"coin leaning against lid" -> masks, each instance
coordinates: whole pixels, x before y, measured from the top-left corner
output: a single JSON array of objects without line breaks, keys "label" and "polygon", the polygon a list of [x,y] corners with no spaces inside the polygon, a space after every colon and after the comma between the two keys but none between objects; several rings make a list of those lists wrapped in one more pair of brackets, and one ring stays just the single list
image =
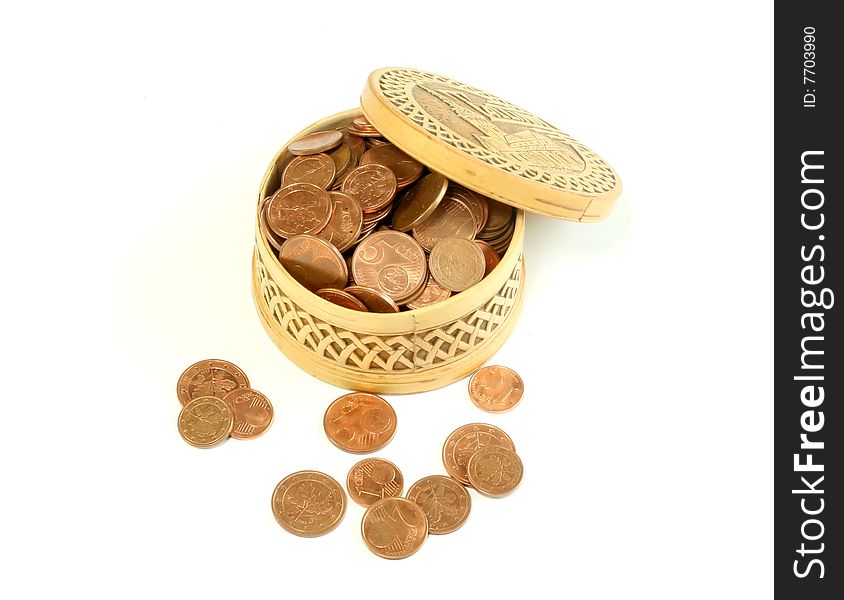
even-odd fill
[{"label": "coin leaning against lid", "polygon": [[187,368],[179,377],[177,385],[177,395],[181,404],[185,405],[193,399],[204,396],[212,396],[222,399],[230,392],[237,388],[249,388],[250,384],[246,375],[239,367],[228,361],[216,359],[206,359],[197,362]]},{"label": "coin leaning against lid", "polygon": [[233,424],[233,416],[231,408],[224,400],[211,396],[196,398],[183,406],[178,419],[178,425],[179,433],[187,443],[199,448],[208,448],[218,444],[229,437]]},{"label": "coin leaning against lid", "polygon": [[253,439],[264,433],[273,422],[274,414],[272,405],[265,395],[253,389],[238,388],[229,393],[224,400],[231,407],[233,415],[233,424],[230,436],[236,439]]},{"label": "coin leaning against lid", "polygon": [[524,390],[524,385],[520,376],[510,368],[498,365],[490,365],[480,369],[473,374],[469,381],[468,387],[470,398],[475,405],[488,412],[503,412],[511,409],[521,400]]},{"label": "coin leaning against lid", "polygon": [[300,471],[291,474],[280,481],[273,492],[271,504],[273,515],[280,526],[290,533],[302,537],[316,537],[327,533],[336,528],[344,516],[346,504],[345,493],[339,483],[331,477],[318,471]]},{"label": "coin leaning against lid", "polygon": [[515,452],[504,447],[490,445],[477,450],[470,458],[467,465],[467,477],[471,485],[478,491],[489,496],[498,497],[506,495],[513,491],[521,482],[523,475],[523,465],[521,460]]},{"label": "coin leaning against lid", "polygon": [[482,251],[473,241],[458,237],[448,237],[439,241],[430,253],[429,264],[431,275],[441,286],[454,292],[459,292],[467,289],[482,280],[485,272],[485,259]]},{"label": "coin leaning against lid", "polygon": [[285,240],[279,253],[279,261],[283,268],[297,281],[312,292],[325,288],[333,288],[342,289],[347,282],[348,274],[346,263],[339,251],[332,245],[323,239],[312,235],[300,234]]},{"label": "coin leaning against lid", "polygon": [[352,466],[347,477],[347,488],[351,499],[361,506],[369,506],[376,501],[386,497],[395,497],[400,495],[404,484],[403,475],[396,465],[385,459],[374,457],[364,459]]},{"label": "coin leaning against lid", "polygon": [[505,447],[515,452],[514,444],[508,435],[498,427],[489,424],[473,423],[459,427],[449,435],[443,447],[442,455],[444,465],[448,474],[464,485],[470,485],[466,469],[470,458],[478,449],[489,445],[493,445]]},{"label": "coin leaning against lid", "polygon": [[413,484],[407,491],[406,498],[419,505],[426,515],[430,534],[445,534],[453,532],[462,526],[468,518],[471,508],[471,498],[465,487],[451,477],[440,475],[433,475],[421,479]]},{"label": "coin leaning against lid", "polygon": [[398,203],[393,213],[392,222],[392,228],[397,231],[407,232],[430,216],[437,207],[444,196],[448,187],[448,180],[442,175],[435,173],[430,173],[423,178],[407,191]]},{"label": "coin leaning against lid", "polygon": [[412,555],[422,546],[428,534],[427,518],[421,508],[415,503],[403,498],[389,497],[377,501],[367,509],[362,520],[361,531],[363,539],[370,551],[383,558],[392,559],[401,559]]},{"label": "coin leaning against lid", "polygon": [[328,224],[332,213],[333,207],[329,194],[323,189],[310,183],[294,183],[281,188],[272,196],[267,212],[267,218],[269,227],[280,236],[287,238],[297,234],[318,232]]},{"label": "coin leaning against lid", "polygon": [[368,453],[383,448],[395,434],[397,422],[396,413],[390,404],[380,396],[362,392],[353,392],[342,396],[331,403],[325,413],[323,423],[327,437],[337,447],[350,453]]},{"label": "coin leaning against lid", "polygon": [[305,135],[289,144],[288,149],[291,154],[298,155],[310,155],[328,151],[334,148],[340,144],[343,138],[342,132],[338,130],[331,130],[327,131],[319,131]]}]

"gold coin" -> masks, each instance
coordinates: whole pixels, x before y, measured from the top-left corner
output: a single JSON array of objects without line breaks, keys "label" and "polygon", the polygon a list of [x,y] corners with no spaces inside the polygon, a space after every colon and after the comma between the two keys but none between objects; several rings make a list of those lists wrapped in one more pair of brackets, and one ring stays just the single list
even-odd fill
[{"label": "gold coin", "polygon": [[390,559],[401,559],[412,555],[423,545],[428,533],[428,527],[426,515],[418,505],[404,498],[388,497],[377,501],[368,508],[363,517],[361,527],[362,536],[368,548],[379,557]]},{"label": "gold coin", "polygon": [[408,190],[397,204],[392,217],[392,229],[403,232],[407,232],[430,216],[437,207],[444,196],[448,186],[448,180],[440,174],[430,173]]},{"label": "gold coin", "polygon": [[272,405],[265,395],[255,390],[251,389],[238,388],[229,393],[224,400],[231,407],[233,414],[233,424],[230,436],[236,439],[253,439],[264,433],[273,422],[274,413]]},{"label": "gold coin", "polygon": [[492,445],[505,447],[515,452],[514,444],[507,434],[499,428],[488,424],[474,423],[459,427],[448,436],[442,451],[444,465],[449,475],[464,485],[470,485],[467,473],[467,464],[474,452],[483,447]]},{"label": "gold coin", "polygon": [[386,497],[393,497],[400,496],[404,484],[403,475],[396,465],[389,461],[381,458],[366,458],[353,465],[347,477],[347,487],[349,495],[353,501],[362,506],[368,507],[376,501]]},{"label": "gold coin", "polygon": [[324,416],[324,429],[329,440],[340,449],[353,453],[364,453],[373,452],[384,447],[393,437],[396,430],[397,420],[395,411],[387,401],[377,395],[361,392],[353,392],[336,399],[328,408]]},{"label": "gold coin", "polygon": [[344,291],[356,297],[367,307],[370,312],[381,313],[396,313],[400,311],[398,305],[386,294],[378,290],[368,287],[356,285],[346,287]]},{"label": "gold coin", "polygon": [[508,367],[495,365],[484,367],[475,372],[471,378],[468,385],[470,398],[475,405],[488,412],[503,412],[511,409],[521,400],[524,389],[523,381],[517,373]]},{"label": "gold coin", "polygon": [[348,277],[346,262],[338,250],[326,240],[312,235],[300,234],[290,238],[283,244],[279,254],[279,261],[282,267],[297,281],[312,292],[325,288],[337,288],[342,289],[346,284]]},{"label": "gold coin", "polygon": [[211,396],[205,396],[191,400],[181,410],[178,421],[179,432],[186,442],[198,448],[209,448],[221,442],[229,437],[233,424],[233,415],[229,404],[218,398]]},{"label": "gold coin", "polygon": [[358,202],[350,196],[341,192],[333,191],[328,193],[333,204],[332,215],[327,225],[320,231],[316,235],[332,244],[342,253],[352,246],[357,240],[360,235],[363,225],[363,214]]},{"label": "gold coin", "polygon": [[299,471],[284,478],[276,487],[273,493],[271,505],[274,516],[279,525],[292,534],[303,537],[316,537],[327,533],[336,528],[344,516],[346,504],[345,494],[339,483],[331,477],[318,471]]},{"label": "gold coin", "polygon": [[192,400],[204,396],[213,396],[222,400],[228,393],[237,388],[249,388],[249,381],[245,373],[238,367],[229,361],[214,359],[205,359],[191,365],[180,376],[177,385],[177,395],[182,405],[186,405]]},{"label": "gold coin", "polygon": [[291,154],[298,155],[311,155],[327,151],[339,145],[343,138],[342,131],[331,130],[329,131],[319,131],[308,134],[290,143],[288,149]]},{"label": "gold coin", "polygon": [[267,219],[269,227],[278,235],[285,238],[289,238],[296,234],[313,233],[320,231],[328,224],[333,210],[333,205],[329,195],[323,188],[307,183],[294,183],[282,187],[273,195],[267,210]]},{"label": "gold coin", "polygon": [[315,154],[308,156],[299,156],[292,160],[283,171],[282,178],[282,185],[286,186],[295,183],[309,183],[323,189],[329,188],[334,180],[336,172],[335,162],[325,154]]},{"label": "gold coin", "polygon": [[485,259],[482,251],[473,241],[458,237],[448,237],[441,240],[435,245],[430,254],[429,265],[431,275],[441,286],[454,292],[464,291],[482,280],[485,270]]},{"label": "gold coin", "polygon": [[470,457],[467,466],[467,477],[474,488],[483,494],[495,497],[507,495],[515,489],[521,481],[523,476],[523,466],[521,460],[515,452],[504,447],[490,445],[479,449]]},{"label": "gold coin", "polygon": [[458,482],[450,477],[439,475],[433,475],[421,479],[413,484],[408,490],[406,495],[407,499],[419,505],[426,515],[430,534],[445,534],[453,532],[462,526],[468,518],[471,508],[471,498],[467,490]]}]

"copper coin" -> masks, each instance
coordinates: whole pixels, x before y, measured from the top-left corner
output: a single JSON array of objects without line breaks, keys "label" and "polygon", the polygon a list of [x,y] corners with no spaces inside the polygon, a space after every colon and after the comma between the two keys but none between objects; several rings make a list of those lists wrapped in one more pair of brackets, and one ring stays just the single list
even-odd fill
[{"label": "copper coin", "polygon": [[291,154],[298,155],[311,155],[327,151],[338,146],[341,142],[343,138],[342,132],[337,130],[332,130],[328,131],[320,131],[308,134],[290,143],[288,149]]},{"label": "copper coin", "polygon": [[400,310],[397,304],[387,295],[383,292],[367,287],[356,285],[345,287],[346,292],[354,296],[366,305],[369,312],[380,313],[396,313]]},{"label": "copper coin", "polygon": [[425,250],[430,252],[439,241],[447,237],[460,237],[470,240],[474,238],[476,224],[472,213],[466,204],[452,196],[446,195],[432,214],[424,221],[412,229],[413,236]]},{"label": "copper coin", "polygon": [[499,264],[500,260],[499,256],[494,249],[487,242],[480,240],[475,240],[474,242],[483,253],[485,263],[484,276],[485,277]]},{"label": "copper coin", "polygon": [[266,214],[271,197],[267,197],[259,204],[258,211],[259,227],[261,232],[271,246],[277,251],[279,251],[285,239],[276,234],[268,227]]},{"label": "copper coin", "polygon": [[272,231],[282,237],[287,238],[297,234],[318,232],[326,226],[330,219],[332,213],[333,205],[329,195],[325,190],[315,185],[307,183],[294,183],[281,188],[275,193],[270,201],[267,213],[268,224]]},{"label": "copper coin", "polygon": [[366,144],[369,149],[379,146],[384,145],[389,143],[385,138],[381,137],[366,137]]},{"label": "copper coin", "polygon": [[490,445],[479,449],[470,458],[467,465],[467,476],[471,485],[478,491],[486,495],[497,497],[506,495],[513,491],[521,482],[523,475],[523,465],[517,454],[508,448]]},{"label": "copper coin", "polygon": [[335,288],[342,289],[347,282],[348,274],[346,263],[339,251],[327,241],[316,236],[301,234],[292,237],[285,241],[279,254],[279,262],[287,272],[302,285],[313,292],[325,288]]},{"label": "copper coin", "polygon": [[442,451],[444,465],[449,475],[464,485],[470,484],[466,471],[469,459],[479,448],[491,445],[501,446],[516,451],[513,442],[505,432],[497,427],[488,424],[474,423],[459,427],[448,436]]},{"label": "copper coin", "polygon": [[177,395],[181,404],[185,405],[192,400],[199,397],[208,396],[216,397],[222,400],[228,393],[237,388],[249,388],[249,381],[246,375],[239,367],[228,361],[215,359],[205,359],[193,364],[184,371],[178,379],[177,388]]},{"label": "copper coin", "polygon": [[324,429],[330,441],[340,449],[353,453],[365,453],[372,452],[384,447],[392,438],[395,433],[397,423],[396,414],[391,405],[377,395],[361,392],[353,392],[336,399],[328,408],[324,416]]},{"label": "copper coin", "polygon": [[353,255],[352,268],[354,279],[357,284],[375,289],[386,294],[397,304],[401,304],[421,290],[425,283],[427,274],[427,262],[423,248],[408,235],[393,231],[382,231],[374,233],[359,243]]},{"label": "copper coin", "polygon": [[407,303],[405,306],[410,309],[418,309],[438,303],[447,299],[452,295],[451,291],[439,285],[433,277],[429,276],[422,294],[417,298]]},{"label": "copper coin", "polygon": [[320,297],[339,306],[353,310],[364,312],[368,312],[366,305],[353,295],[340,289],[325,288],[317,291],[316,294]]},{"label": "copper coin", "polygon": [[460,292],[480,282],[484,275],[485,267],[485,259],[482,251],[473,241],[458,237],[448,237],[439,241],[430,253],[429,264],[431,275],[441,286],[454,292]]},{"label": "copper coin", "polygon": [[506,227],[514,218],[514,208],[506,204],[496,201],[487,199],[489,213],[487,222],[484,229],[490,231],[495,231]]},{"label": "copper coin", "polygon": [[391,170],[381,165],[363,165],[351,170],[344,180],[341,188],[343,192],[351,195],[359,202],[364,213],[370,213],[379,211],[391,203],[396,193],[396,178]]},{"label": "copper coin", "polygon": [[356,166],[367,149],[366,145],[362,137],[355,135],[348,131],[344,131],[343,143],[348,146],[352,153],[354,165]]},{"label": "copper coin", "polygon": [[488,214],[488,208],[485,199],[481,196],[461,186],[455,184],[450,191],[452,195],[465,203],[472,213],[476,224],[476,233],[481,231],[485,225]]},{"label": "copper coin", "polygon": [[430,173],[408,190],[398,203],[392,217],[392,228],[397,231],[406,232],[422,222],[430,216],[437,207],[444,196],[448,185],[448,180],[443,176],[437,173]]},{"label": "copper coin", "polygon": [[362,506],[368,507],[376,501],[386,497],[393,497],[400,496],[404,484],[403,475],[396,465],[391,462],[381,458],[367,458],[358,462],[350,469],[347,479],[347,489],[352,500]]},{"label": "copper coin", "polygon": [[356,160],[350,148],[346,143],[343,143],[327,154],[333,162],[335,167],[335,176],[333,185],[350,170],[356,165]]},{"label": "copper coin", "polygon": [[399,189],[403,189],[416,181],[421,175],[424,169],[423,165],[400,150],[394,144],[386,144],[370,148],[360,160],[361,165],[378,164],[387,167],[394,173]]},{"label": "copper coin", "polygon": [[350,132],[356,135],[366,137],[381,137],[381,133],[363,116],[359,116],[354,118],[347,128]]},{"label": "copper coin", "polygon": [[228,438],[231,432],[233,423],[233,416],[230,406],[224,400],[211,396],[204,396],[192,400],[183,407],[178,418],[178,426],[180,434],[187,443],[199,448],[209,448]]},{"label": "copper coin", "polygon": [[323,189],[329,188],[335,179],[336,167],[333,159],[325,154],[315,154],[308,156],[299,156],[293,159],[285,168],[282,175],[282,185],[286,186],[295,183],[309,183]]},{"label": "copper coin", "polygon": [[345,493],[339,483],[331,477],[318,471],[299,471],[284,478],[276,487],[272,496],[271,506],[275,519],[282,528],[295,535],[303,537],[316,537],[327,533],[337,527],[345,513],[346,502]]},{"label": "copper coin", "polygon": [[388,497],[377,501],[368,508],[363,517],[361,528],[363,539],[370,551],[383,558],[392,559],[401,559],[410,556],[419,550],[427,537],[428,531],[427,519],[421,508],[416,504],[404,498]]},{"label": "copper coin", "polygon": [[272,405],[265,395],[255,390],[243,388],[238,388],[229,393],[224,399],[232,409],[234,421],[230,436],[236,439],[250,439],[258,437],[266,431],[273,422],[274,413]]},{"label": "copper coin", "polygon": [[507,367],[495,365],[484,367],[475,372],[470,379],[468,386],[470,398],[475,405],[488,412],[502,412],[512,409],[522,398],[524,387],[521,377],[514,371]]},{"label": "copper coin", "polygon": [[331,191],[329,195],[333,205],[331,218],[326,226],[320,231],[316,235],[332,244],[342,253],[353,245],[360,235],[363,225],[363,215],[359,203],[352,197],[341,192]]},{"label": "copper coin", "polygon": [[465,487],[450,477],[439,475],[433,475],[421,479],[413,484],[407,491],[406,498],[420,506],[427,518],[429,534],[445,534],[453,532],[462,526],[468,518],[471,508],[471,498]]}]

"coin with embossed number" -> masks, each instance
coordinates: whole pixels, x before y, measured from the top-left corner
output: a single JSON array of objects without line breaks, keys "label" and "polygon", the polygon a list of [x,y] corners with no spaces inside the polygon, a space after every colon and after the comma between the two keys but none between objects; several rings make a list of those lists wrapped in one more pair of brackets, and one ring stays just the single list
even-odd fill
[{"label": "coin with embossed number", "polygon": [[467,477],[471,485],[478,491],[486,495],[497,497],[506,495],[513,491],[521,482],[523,475],[523,468],[522,461],[514,451],[504,447],[490,445],[478,449],[470,458],[467,465]]},{"label": "coin with embossed number", "polygon": [[339,251],[326,240],[312,235],[300,234],[290,238],[283,244],[279,254],[279,261],[286,271],[303,286],[314,292],[324,288],[335,288],[342,289],[346,285],[348,274],[346,263]]},{"label": "coin with embossed number", "polygon": [[330,150],[338,146],[341,142],[343,138],[342,132],[337,130],[330,130],[315,132],[305,135],[289,144],[288,149],[292,155],[312,155]]},{"label": "coin with embossed number", "polygon": [[324,416],[324,429],[330,441],[340,449],[353,453],[365,453],[372,452],[384,447],[392,438],[396,430],[397,421],[395,411],[387,401],[377,395],[361,392],[353,392],[336,399],[328,408]]},{"label": "coin with embossed number", "polygon": [[253,389],[238,388],[229,393],[224,399],[232,409],[234,421],[231,432],[231,437],[238,439],[253,439],[264,433],[273,422],[274,413],[272,405],[265,395]]},{"label": "coin with embossed number", "polygon": [[358,462],[350,469],[347,479],[347,487],[350,498],[358,504],[366,507],[385,497],[395,497],[400,495],[404,484],[403,475],[396,465],[389,461],[381,458],[367,458]]},{"label": "coin with embossed number", "polygon": [[468,386],[470,398],[475,405],[488,412],[502,412],[512,409],[522,398],[524,387],[521,377],[514,371],[507,367],[496,365],[484,367],[475,372],[470,379]]},{"label": "coin with embossed number", "polygon": [[372,288],[385,293],[397,304],[401,304],[416,295],[424,286],[427,274],[427,261],[423,250],[418,243],[406,234],[394,231],[381,231],[372,234],[361,242],[355,250],[352,261],[352,270],[354,279],[357,284]]},{"label": "coin with embossed number", "polygon": [[430,254],[429,265],[431,275],[441,286],[454,292],[459,292],[465,290],[481,281],[484,275],[485,267],[485,259],[482,251],[473,241],[458,237],[448,237],[441,240],[435,245]]},{"label": "coin with embossed number", "polygon": [[389,296],[382,292],[372,288],[356,285],[351,285],[343,290],[357,298],[365,305],[370,312],[381,313],[396,313],[400,310],[398,306]]},{"label": "coin with embossed number", "polygon": [[353,295],[345,291],[339,289],[325,288],[317,291],[316,294],[320,297],[336,305],[353,310],[364,312],[368,312],[366,305]]},{"label": "coin with embossed number", "polygon": [[448,185],[448,180],[443,176],[437,173],[429,173],[405,193],[395,208],[392,218],[392,228],[397,231],[406,232],[427,219],[435,210],[444,196]]},{"label": "coin with embossed number", "polygon": [[433,475],[421,479],[413,484],[407,491],[406,498],[420,506],[426,515],[430,534],[445,534],[453,532],[462,526],[468,518],[471,508],[471,498],[466,488],[451,477],[440,475]]},{"label": "coin with embossed number", "polygon": [[325,154],[316,154],[308,156],[299,156],[292,160],[283,171],[282,178],[282,185],[285,186],[294,183],[309,183],[326,190],[330,187],[334,180],[336,172],[335,162]]},{"label": "coin with embossed number", "polygon": [[413,236],[425,250],[430,252],[439,241],[447,237],[460,237],[470,240],[474,238],[476,230],[475,218],[467,205],[453,196],[447,194],[440,203],[432,215],[412,229]]},{"label": "coin with embossed number", "polygon": [[297,234],[319,232],[329,221],[332,213],[333,207],[329,194],[323,189],[310,183],[294,183],[280,188],[271,198],[267,211],[267,219],[269,227],[277,234],[285,239]]},{"label": "coin with embossed number", "polygon": [[364,213],[374,213],[388,206],[392,201],[396,192],[396,178],[391,170],[381,165],[373,164],[359,166],[349,172],[343,181],[341,189],[345,193],[349,194],[358,201]]},{"label": "coin with embossed number", "polygon": [[403,189],[416,181],[421,175],[424,169],[423,165],[400,150],[394,144],[382,144],[374,147],[367,151],[361,159],[360,164],[365,165],[375,164],[382,165],[388,168],[394,173],[398,188]]},{"label": "coin with embossed number", "polygon": [[299,471],[284,478],[276,487],[272,496],[271,506],[275,519],[282,528],[295,535],[303,537],[316,537],[327,533],[337,527],[345,513],[346,502],[345,493],[339,483],[331,477],[318,471]]},{"label": "coin with embossed number", "polygon": [[361,232],[363,224],[363,215],[359,203],[349,195],[341,192],[331,191],[329,195],[333,204],[332,215],[327,225],[316,235],[331,243],[342,253],[352,246],[358,238]]},{"label": "coin with embossed number", "polygon": [[442,455],[444,465],[448,474],[464,485],[470,484],[466,471],[469,459],[480,448],[491,445],[501,446],[515,451],[514,444],[507,434],[499,428],[488,424],[474,423],[459,427],[449,435],[443,447]]},{"label": "coin with embossed number", "polygon": [[221,442],[230,436],[233,424],[233,415],[229,404],[218,398],[211,396],[204,396],[192,400],[183,407],[178,418],[178,425],[179,433],[186,442],[198,448],[209,448]]},{"label": "coin with embossed number", "polygon": [[417,552],[427,538],[428,530],[427,518],[419,505],[404,498],[388,497],[377,501],[368,508],[363,517],[361,528],[363,538],[370,551],[383,558],[392,559],[406,558]]},{"label": "coin with embossed number", "polygon": [[222,399],[230,392],[237,388],[249,388],[249,381],[246,375],[239,367],[228,361],[215,359],[205,359],[191,365],[180,375],[177,385],[177,395],[181,404],[185,405],[193,399],[204,396],[212,396]]}]

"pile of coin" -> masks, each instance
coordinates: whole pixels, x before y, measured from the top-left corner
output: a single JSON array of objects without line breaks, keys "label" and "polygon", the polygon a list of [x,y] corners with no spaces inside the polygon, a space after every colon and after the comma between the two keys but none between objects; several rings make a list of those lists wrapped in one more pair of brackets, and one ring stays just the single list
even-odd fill
[{"label": "pile of coin", "polygon": [[182,405],[178,420],[179,433],[186,442],[196,447],[205,448],[215,446],[229,437],[240,439],[252,439],[264,433],[272,423],[274,414],[272,404],[263,394],[251,388],[246,374],[234,364],[225,360],[207,359],[193,364],[182,373],[177,384],[177,395]]},{"label": "pile of coin", "polygon": [[269,244],[278,251],[280,264],[301,284],[323,298],[344,307],[368,312],[397,312],[433,305],[480,282],[497,264],[510,243],[515,225],[515,209],[465,188],[426,168],[385,139],[362,115],[342,129],[313,132],[291,142],[287,149],[293,157],[281,172],[279,189],[258,204],[258,223]]},{"label": "pile of coin", "polygon": [[[490,424],[474,423],[459,427],[448,436],[442,449],[443,464],[448,475],[429,475],[412,484],[403,498],[404,476],[397,465],[381,457],[364,458],[352,466],[346,478],[346,487],[352,500],[366,509],[361,522],[361,533],[366,546],[377,556],[392,559],[405,558],[415,553],[430,534],[446,534],[457,530],[469,517],[471,501],[466,485],[487,496],[500,497],[512,492],[522,480],[523,466],[511,439],[503,430]],[[327,533],[337,527],[346,511],[346,495],[341,485],[332,477],[318,471],[299,471],[284,478],[273,491],[272,509],[277,522],[287,531],[303,537],[313,537]],[[353,392],[336,399],[325,412],[323,426],[328,439],[337,447],[350,453],[367,453],[382,449],[394,436],[397,424],[396,413],[387,401],[373,393]],[[521,378],[508,367],[490,366],[477,371],[469,383],[470,396],[479,407],[495,412],[511,408],[520,400],[523,390]]]}]

